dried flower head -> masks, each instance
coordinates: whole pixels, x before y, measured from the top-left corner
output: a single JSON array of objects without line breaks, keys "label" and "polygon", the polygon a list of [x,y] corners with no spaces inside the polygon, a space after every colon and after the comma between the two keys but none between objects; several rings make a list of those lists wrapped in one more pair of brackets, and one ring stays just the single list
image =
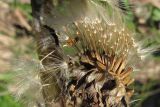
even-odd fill
[{"label": "dried flower head", "polygon": [[74,22],[74,24],[64,27],[64,33],[70,37],[66,40],[66,44],[70,47],[74,47],[78,53],[78,63],[80,63],[80,66],[83,66],[80,72],[83,72],[83,75],[78,75],[79,72],[72,70],[71,77],[73,72],[75,78],[76,78],[75,82],[66,87],[69,87],[70,102],[74,106],[86,105],[107,106],[120,105],[124,105],[123,103],[128,104],[130,98],[133,93],[133,90],[129,89],[129,85],[135,80],[131,76],[133,68],[126,65],[127,59],[131,54],[136,53],[132,33],[124,26],[121,28],[115,23],[110,24],[106,23],[104,19],[98,18],[93,19],[87,18],[82,19],[82,20]]},{"label": "dried flower head", "polygon": [[[132,62],[133,58],[137,60],[141,51],[135,40],[133,32],[125,26],[124,15],[122,10],[126,10],[122,1],[120,0],[73,0],[69,1],[57,0],[49,0],[45,1],[42,7],[40,15],[40,30],[37,31],[37,35],[36,39],[38,47],[39,63],[41,69],[36,73],[39,78],[38,82],[41,83],[41,89],[43,97],[44,98],[46,107],[115,107],[128,107],[129,105],[130,99],[134,91],[130,86],[134,80],[131,75],[134,70],[134,66]],[[34,100],[37,101],[38,99]]]}]

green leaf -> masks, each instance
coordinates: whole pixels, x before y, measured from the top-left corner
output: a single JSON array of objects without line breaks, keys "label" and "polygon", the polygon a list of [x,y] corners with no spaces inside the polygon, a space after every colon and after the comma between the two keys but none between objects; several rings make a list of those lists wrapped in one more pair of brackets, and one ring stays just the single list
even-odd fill
[{"label": "green leaf", "polygon": [[152,20],[156,21],[160,21],[160,9],[157,9],[157,8],[153,10],[153,13]]}]

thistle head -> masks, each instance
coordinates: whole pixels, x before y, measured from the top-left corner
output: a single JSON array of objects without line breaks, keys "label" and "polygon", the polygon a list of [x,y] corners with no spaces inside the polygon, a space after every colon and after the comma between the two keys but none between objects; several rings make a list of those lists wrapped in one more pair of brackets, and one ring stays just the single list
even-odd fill
[{"label": "thistle head", "polygon": [[40,61],[41,69],[37,74],[40,78],[39,80],[41,84],[42,88],[43,96],[46,103],[51,105],[56,102],[61,101],[65,104],[62,105],[77,107],[83,106],[104,107],[120,106],[125,107],[129,106],[129,102],[132,95],[134,91],[130,86],[134,80],[131,75],[134,70],[133,66],[134,66],[130,59],[139,59],[139,45],[136,43],[133,31],[126,27],[124,20],[124,15],[119,8],[119,4],[118,0],[72,0],[68,1],[60,0],[49,0],[44,2],[41,13],[41,30],[38,34],[37,38],[38,44],[38,52]]}]

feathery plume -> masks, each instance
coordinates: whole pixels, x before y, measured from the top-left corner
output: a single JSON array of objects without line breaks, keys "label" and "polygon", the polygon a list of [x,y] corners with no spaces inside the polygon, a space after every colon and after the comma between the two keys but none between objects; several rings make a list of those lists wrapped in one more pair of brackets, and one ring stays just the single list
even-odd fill
[{"label": "feathery plume", "polygon": [[40,65],[37,60],[23,59],[25,58],[17,60],[11,61],[13,62],[12,67],[13,72],[12,73],[13,77],[13,81],[11,83],[8,87],[9,91],[15,96],[16,100],[22,102],[25,106],[29,107],[33,107],[35,106],[42,105],[39,107],[44,107],[44,99],[43,99],[41,91],[42,87],[39,77],[39,73]]}]

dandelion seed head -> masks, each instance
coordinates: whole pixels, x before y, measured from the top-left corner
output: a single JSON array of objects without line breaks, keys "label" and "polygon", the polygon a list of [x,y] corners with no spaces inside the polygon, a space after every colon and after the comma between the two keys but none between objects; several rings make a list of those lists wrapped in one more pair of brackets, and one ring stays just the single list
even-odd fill
[{"label": "dandelion seed head", "polygon": [[9,84],[8,88],[11,94],[15,97],[17,101],[22,100],[22,103],[23,101],[25,105],[32,106],[37,105],[36,102],[38,102],[42,104],[44,104],[44,102],[41,93],[41,88],[42,86],[39,77],[39,72],[40,66],[38,62],[38,60],[27,59],[23,59],[23,58],[16,61],[15,59],[13,62],[13,71],[14,69],[13,76],[13,80],[11,84]]},{"label": "dandelion seed head", "polygon": [[[131,61],[136,60],[137,56],[143,58],[144,54],[151,50],[145,50],[138,44],[134,40],[133,32],[128,29],[124,24],[123,20],[123,16],[120,11],[117,7],[118,3],[117,1],[109,0],[104,0],[111,8],[111,13],[102,5],[92,0],[85,1],[88,14],[79,14],[83,11],[78,10],[68,11],[71,9],[67,6],[65,11],[68,12],[72,12],[72,15],[65,13],[68,15],[66,16],[56,13],[59,15],[54,15],[55,10],[53,13],[48,11],[49,15],[43,16],[44,23],[48,25],[52,24],[54,25],[50,25],[59,32],[61,32],[60,35],[56,34],[60,40],[63,39],[65,40],[60,42],[56,48],[51,49],[48,47],[53,46],[53,42],[54,38],[48,37],[43,38],[40,40],[41,50],[46,50],[49,48],[49,52],[43,55],[40,61],[41,66],[43,67],[42,72],[48,75],[43,81],[47,81],[51,78],[56,78],[56,82],[50,83],[46,83],[42,85],[37,76],[37,75],[41,73],[29,72],[29,75],[24,74],[25,76],[24,80],[29,83],[26,85],[22,85],[22,88],[20,88],[17,95],[20,96],[27,91],[31,95],[28,91],[32,91],[33,88],[38,89],[44,88],[54,84],[58,84],[57,86],[65,93],[61,93],[67,95],[63,96],[68,98],[69,91],[65,94],[66,89],[63,89],[72,77],[76,78],[76,83],[72,84],[73,85],[72,90],[75,94],[69,95],[69,98],[75,98],[75,95],[78,100],[77,103],[81,103],[80,99],[78,93],[85,94],[91,93],[91,95],[95,93],[99,95],[100,99],[103,95],[107,89],[107,98],[105,99],[109,106],[118,105],[122,98],[126,97],[128,93],[133,94],[127,90],[128,86],[134,81],[131,77],[131,73],[133,72],[133,68],[127,63]],[[65,53],[65,43],[69,40],[71,40],[70,45],[71,49],[75,51],[70,53],[74,55],[66,54],[62,54]],[[110,84],[114,84],[115,86],[108,90],[105,86],[110,86]],[[68,59],[74,62],[71,67],[68,60]],[[62,53],[56,53],[59,48]],[[101,100],[101,106],[105,105]],[[74,8],[79,9],[77,5]],[[36,83],[35,87],[30,87],[34,85]],[[48,10],[43,10],[42,13],[46,11]],[[76,61],[72,59],[73,57]],[[75,57],[78,57],[77,60]],[[33,96],[36,97],[37,100],[37,96]],[[50,102],[54,101],[54,99]],[[35,95],[35,93],[32,94]]]}]

